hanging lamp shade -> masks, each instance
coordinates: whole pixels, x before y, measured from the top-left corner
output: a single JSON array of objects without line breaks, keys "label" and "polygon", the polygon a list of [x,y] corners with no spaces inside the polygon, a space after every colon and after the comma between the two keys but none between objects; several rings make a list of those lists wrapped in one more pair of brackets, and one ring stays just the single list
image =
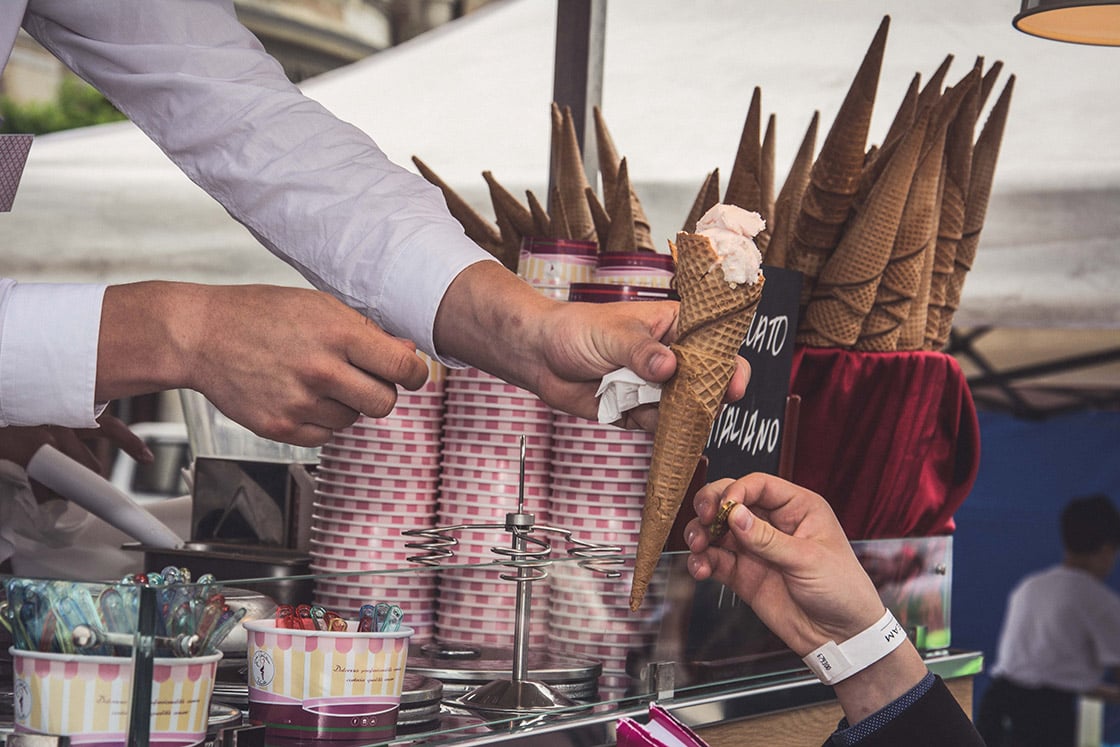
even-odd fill
[{"label": "hanging lamp shade", "polygon": [[1120,46],[1120,3],[1112,0],[1023,0],[1020,11],[1013,20],[1013,25],[1022,32],[1044,38],[1074,43],[1105,46]]}]

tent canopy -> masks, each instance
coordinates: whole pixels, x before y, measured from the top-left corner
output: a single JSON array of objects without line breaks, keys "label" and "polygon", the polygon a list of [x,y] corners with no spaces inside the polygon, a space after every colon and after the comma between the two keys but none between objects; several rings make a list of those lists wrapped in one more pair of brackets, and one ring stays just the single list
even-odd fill
[{"label": "tent canopy", "polygon": [[[737,0],[609,0],[607,18],[602,110],[659,242],[669,239],[680,226],[706,173],[718,167],[726,183],[753,88],[761,87],[763,114],[777,116],[777,177],[783,179],[814,110],[822,114],[820,145],[882,16],[892,17],[869,142],[879,143],[914,73],[928,77],[948,54],[954,57],[946,83],[962,78],[978,57],[1005,63],[995,91],[1017,76],[987,221],[956,319],[960,328],[1093,329],[1091,347],[1120,348],[1120,306],[1114,293],[1120,276],[1120,209],[1120,132],[1114,88],[1115,50],[1047,42],[1018,33],[1010,26],[1014,8],[996,0],[947,0],[935,4],[895,3],[888,0],[748,2]],[[556,14],[556,0],[503,0],[391,50],[307,81],[302,88],[342,118],[369,132],[391,159],[406,166],[416,154],[486,215],[492,215],[481,171],[490,170],[508,189],[546,194]],[[33,147],[13,213],[0,218],[6,244],[4,273],[23,279],[123,281],[154,277],[212,282],[304,283],[297,274],[268,253],[181,173],[129,122],[40,137]],[[1120,377],[1108,366],[1082,370],[1080,386],[1096,387]],[[1007,365],[1021,365],[1027,336],[1017,332]]]}]

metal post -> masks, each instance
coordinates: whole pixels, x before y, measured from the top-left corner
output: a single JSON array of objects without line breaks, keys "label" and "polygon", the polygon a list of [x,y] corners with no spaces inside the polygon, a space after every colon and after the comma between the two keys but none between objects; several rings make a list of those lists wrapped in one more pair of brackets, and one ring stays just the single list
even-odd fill
[{"label": "metal post", "polygon": [[[607,0],[558,0],[555,52],[553,100],[562,108],[566,106],[571,109],[589,183],[594,186],[597,182],[597,155],[593,136],[589,138],[586,133],[593,131],[593,108],[600,105],[602,98],[606,11]],[[555,164],[550,164],[549,195],[555,183]]]},{"label": "metal post", "polygon": [[141,586],[139,590],[139,609],[135,642],[133,646],[133,674],[127,747],[148,747],[150,738],[151,701],[153,684],[156,613],[156,590],[147,586]]}]

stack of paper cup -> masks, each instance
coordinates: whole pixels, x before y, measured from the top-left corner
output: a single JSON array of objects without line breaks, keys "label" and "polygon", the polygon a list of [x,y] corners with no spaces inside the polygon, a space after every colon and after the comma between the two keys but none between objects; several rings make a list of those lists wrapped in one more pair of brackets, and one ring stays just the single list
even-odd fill
[{"label": "stack of paper cup", "polygon": [[[629,431],[556,412],[554,424],[549,515],[553,525],[571,530],[577,539],[618,546],[626,557],[632,558],[637,548],[646,483],[653,447],[653,435],[642,431]],[[624,680],[627,651],[650,644],[657,629],[650,617],[657,613],[658,595],[664,589],[655,582],[643,607],[636,615],[628,609],[632,561],[628,561],[622,578],[608,580],[585,569],[559,563],[552,573],[549,628],[553,640],[560,649],[602,661],[604,676]]]},{"label": "stack of paper cup", "polygon": [[596,266],[592,274],[592,283],[598,283],[669,288],[674,275],[675,265],[672,255],[645,251],[643,252],[621,253],[604,252],[599,255]]},{"label": "stack of paper cup", "polygon": [[543,294],[558,300],[567,300],[569,286],[573,283],[585,283],[590,281],[597,262],[598,246],[596,242],[561,239],[526,237],[522,240],[518,266],[518,275]]},{"label": "stack of paper cup", "polygon": [[434,632],[435,574],[408,575],[385,572],[409,567],[408,556],[418,554],[406,547],[405,530],[430,528],[435,524],[438,493],[446,368],[431,361],[429,380],[418,392],[400,392],[396,408],[385,418],[362,417],[350,427],[337,431],[321,449],[311,530],[311,569],[322,576],[316,580],[315,602],[353,615],[362,604],[384,601],[402,605],[406,612],[406,623],[415,630],[415,639],[430,639]]},{"label": "stack of paper cup", "polygon": [[[522,510],[534,514],[536,524],[545,524],[550,472],[551,410],[534,395],[477,369],[459,369],[449,372],[446,393],[438,518],[440,527],[463,525],[491,525],[486,529],[466,529],[453,533],[459,543],[447,564],[491,564],[504,559],[491,548],[512,546],[513,536],[504,529],[506,514],[519,510],[521,440],[525,438],[524,503]],[[494,567],[448,568],[441,572],[435,626],[439,639],[487,645],[508,646],[513,643],[516,583],[499,579],[501,574],[515,574],[514,568]],[[532,585],[533,601],[529,641],[533,646],[547,643],[547,581],[536,581]]]}]

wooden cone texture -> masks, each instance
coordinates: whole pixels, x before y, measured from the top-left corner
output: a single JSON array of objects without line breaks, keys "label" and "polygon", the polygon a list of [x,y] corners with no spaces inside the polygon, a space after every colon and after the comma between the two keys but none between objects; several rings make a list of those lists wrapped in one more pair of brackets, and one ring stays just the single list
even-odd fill
[{"label": "wooden cone texture", "polygon": [[647,486],[630,601],[631,610],[639,608],[711,430],[735,366],[735,358],[746,335],[761,295],[764,278],[752,285],[732,285],[724,280],[722,269],[715,264],[718,258],[706,236],[679,232],[676,245],[677,269],[673,284],[682,299],[678,339],[671,346],[679,362],[676,374],[662,389],[659,420]]},{"label": "wooden cone texture", "polygon": [[892,253],[900,221],[910,189],[925,133],[925,124],[913,127],[891,156],[882,176],[871,192],[865,210],[856,217],[823,268],[806,311],[809,326],[797,336],[799,342],[812,346],[850,348],[857,342],[865,319],[873,306],[881,277]]},{"label": "wooden cone texture", "polygon": [[793,229],[803,196],[809,184],[819,122],[819,112],[814,112],[790,169],[775,202],[773,222],[771,229],[771,237],[764,254],[764,261],[769,265],[783,268],[787,266],[789,248],[792,237]]},{"label": "wooden cone texture", "polygon": [[810,183],[802,199],[789,252],[788,267],[803,273],[802,306],[807,303],[822,267],[839,242],[857,189],[864,162],[865,150],[890,18],[885,16],[848,91],[811,171]]}]

